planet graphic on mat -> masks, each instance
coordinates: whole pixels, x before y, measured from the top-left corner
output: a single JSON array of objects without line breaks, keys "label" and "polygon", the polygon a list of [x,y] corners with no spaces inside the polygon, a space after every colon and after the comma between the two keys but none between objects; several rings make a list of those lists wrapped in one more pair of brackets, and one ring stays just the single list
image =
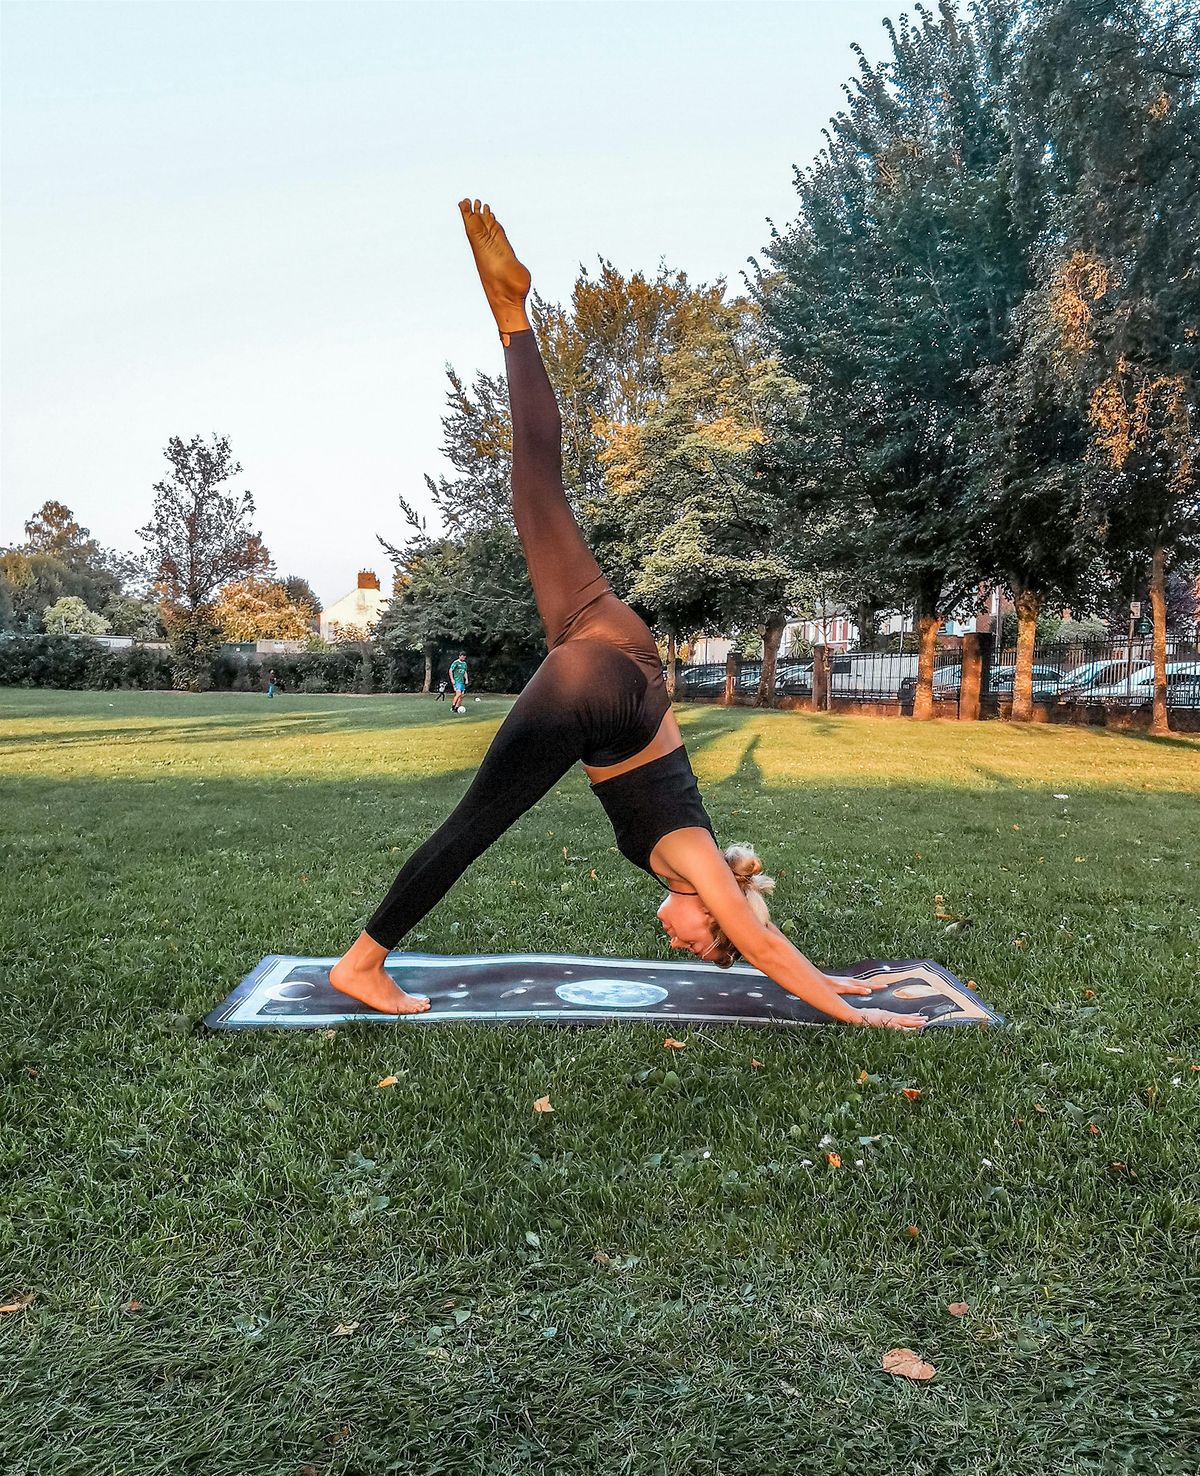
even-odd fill
[{"label": "planet graphic on mat", "polygon": [[667,999],[667,989],[642,982],[607,979],[586,979],[556,986],[555,993],[564,1002],[581,1005],[615,1008],[646,1008]]},{"label": "planet graphic on mat", "polygon": [[313,994],[316,988],[316,981],[312,980],[292,977],[277,985],[265,991],[267,998],[278,1002],[299,1001],[308,998]]}]

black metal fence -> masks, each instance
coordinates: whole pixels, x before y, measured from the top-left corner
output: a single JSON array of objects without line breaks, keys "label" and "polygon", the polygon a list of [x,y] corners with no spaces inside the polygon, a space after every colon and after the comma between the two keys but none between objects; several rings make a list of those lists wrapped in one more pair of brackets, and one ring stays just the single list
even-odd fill
[{"label": "black metal fence", "polygon": [[[1048,705],[1090,705],[1132,710],[1150,706],[1154,691],[1153,646],[1149,638],[1125,642],[1047,642],[1035,646],[1033,665],[1033,700]],[[1200,653],[1195,640],[1173,639],[1166,643],[1167,703],[1174,708],[1200,708]],[[982,700],[997,705],[1012,696],[1017,660],[1016,647],[1004,647],[986,666]]]},{"label": "black metal fence", "polygon": [[[1150,640],[1128,642],[1040,643],[1034,650],[1033,693],[1035,703],[1093,705],[1134,710],[1150,705],[1153,697],[1153,660]],[[830,653],[829,695],[832,700],[867,703],[899,702],[903,708],[910,704],[916,687],[918,657],[914,651]],[[1168,704],[1175,708],[1200,708],[1200,651],[1195,640],[1178,639],[1167,642]],[[1017,655],[1015,646],[997,650],[984,640],[980,702],[985,712],[995,712],[1012,697]],[[676,693],[683,700],[716,700],[726,691],[726,664],[710,663],[678,667]],[[933,674],[933,700],[939,705],[958,705],[962,668],[961,642],[937,650]],[[776,664],[775,697],[812,697],[814,664],[811,659],[782,659]],[[738,664],[734,695],[743,700],[753,700],[761,683],[762,661],[748,660]]]}]

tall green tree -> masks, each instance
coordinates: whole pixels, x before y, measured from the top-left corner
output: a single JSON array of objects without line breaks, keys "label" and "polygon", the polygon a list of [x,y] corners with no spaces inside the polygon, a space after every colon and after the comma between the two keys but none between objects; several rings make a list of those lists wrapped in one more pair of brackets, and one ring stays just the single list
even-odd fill
[{"label": "tall green tree", "polygon": [[1048,197],[1045,244],[1059,341],[1059,368],[1069,393],[1085,395],[1091,434],[1092,493],[1113,569],[1139,562],[1148,567],[1154,626],[1154,730],[1167,732],[1165,656],[1167,576],[1173,561],[1190,558],[1200,539],[1200,491],[1197,394],[1200,375],[1200,273],[1196,268],[1196,242],[1200,237],[1200,11],[1176,0],[1029,0],[1020,72],[1024,105],[1038,127],[1042,157],[1054,161],[1040,185]]},{"label": "tall green tree", "polygon": [[825,151],[795,178],[801,213],[791,228],[773,235],[756,288],[784,364],[802,386],[801,410],[762,457],[762,473],[789,496],[812,543],[813,562],[840,573],[869,569],[885,591],[904,590],[915,609],[921,650],[915,716],[931,716],[933,656],[942,619],[979,581],[981,570],[970,526],[970,451],[960,429],[978,410],[978,371],[1004,358],[1008,317],[1021,284],[1010,246],[1003,169],[1009,145],[990,76],[994,58],[946,4],[937,17],[922,9],[888,29],[893,54],[881,64],[862,55],[843,110],[829,124]]}]

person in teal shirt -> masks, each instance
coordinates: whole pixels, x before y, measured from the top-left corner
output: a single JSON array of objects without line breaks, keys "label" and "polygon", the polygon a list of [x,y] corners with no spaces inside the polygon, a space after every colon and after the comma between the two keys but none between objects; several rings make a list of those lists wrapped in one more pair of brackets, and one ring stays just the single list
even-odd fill
[{"label": "person in teal shirt", "polygon": [[449,666],[449,675],[454,694],[452,712],[464,712],[463,699],[467,683],[467,669],[465,653],[460,652],[457,659]]}]

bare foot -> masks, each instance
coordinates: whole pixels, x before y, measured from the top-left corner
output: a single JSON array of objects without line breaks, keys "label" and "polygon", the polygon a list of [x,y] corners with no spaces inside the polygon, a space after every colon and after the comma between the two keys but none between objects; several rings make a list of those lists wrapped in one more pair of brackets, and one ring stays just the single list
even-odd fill
[{"label": "bare foot", "polygon": [[355,968],[344,957],[333,966],[329,974],[330,983],[336,990],[382,1013],[399,1015],[421,1013],[429,1010],[430,1002],[427,997],[409,995],[397,986],[381,965],[375,967]]},{"label": "bare foot", "polygon": [[490,206],[463,198],[459,206],[482,285],[502,335],[530,328],[524,305],[531,283],[530,273],[516,257],[503,229],[492,213]]}]

